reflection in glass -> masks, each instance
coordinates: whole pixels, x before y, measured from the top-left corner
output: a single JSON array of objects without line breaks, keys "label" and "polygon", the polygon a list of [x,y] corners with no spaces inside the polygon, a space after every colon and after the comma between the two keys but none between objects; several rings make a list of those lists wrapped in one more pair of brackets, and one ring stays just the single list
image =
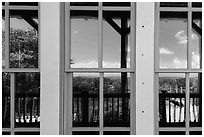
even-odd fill
[{"label": "reflection in glass", "polygon": [[129,19],[130,21],[130,12],[128,11],[103,11],[103,68],[130,68],[130,46],[128,37],[130,32]]},{"label": "reflection in glass", "polygon": [[160,61],[160,65],[159,67],[164,69],[167,68],[187,68],[187,21],[187,12],[160,12],[160,21],[159,25],[160,29],[159,34],[159,51]]},{"label": "reflection in glass", "polygon": [[15,126],[18,127],[39,127],[40,125],[40,74],[38,73],[16,73],[15,78]]},{"label": "reflection in glass", "polygon": [[70,2],[70,6],[98,6],[98,2]]},{"label": "reflection in glass", "polygon": [[130,7],[131,3],[129,2],[103,2],[103,6],[111,6],[116,7],[114,6],[119,7]]},{"label": "reflection in glass", "polygon": [[2,126],[3,128],[7,128],[10,127],[10,74],[8,73],[2,73]]},{"label": "reflection in glass", "polygon": [[202,74],[200,73],[190,73],[190,111],[189,109],[190,115],[189,113],[190,117],[190,126],[197,127],[197,126],[201,126],[202,120]]},{"label": "reflection in glass", "polygon": [[188,5],[188,3],[186,2],[160,2],[160,7],[187,7]]},{"label": "reflection in glass", "polygon": [[72,135],[99,135],[99,131],[74,131],[73,130]]},{"label": "reflection in glass", "polygon": [[192,7],[201,8],[202,6],[202,2],[192,2]]},{"label": "reflection in glass", "polygon": [[10,135],[10,132],[2,132],[2,135]]},{"label": "reflection in glass", "polygon": [[73,102],[72,106],[73,114],[73,127],[98,127],[99,125],[99,74],[97,73],[74,73],[73,76]]},{"label": "reflection in glass", "polygon": [[11,10],[10,13],[10,67],[13,68],[37,68],[38,66],[38,22],[35,21],[38,17],[38,11],[26,10]]},{"label": "reflection in glass", "polygon": [[103,134],[106,135],[130,135],[130,131],[104,131]]},{"label": "reflection in glass", "polygon": [[159,131],[159,135],[185,135],[185,131]]},{"label": "reflection in glass", "polygon": [[17,5],[30,6],[38,6],[38,2],[9,2],[9,5]]},{"label": "reflection in glass", "polygon": [[75,11],[71,11],[71,37],[71,68],[97,68],[98,66],[98,12],[96,11],[84,11],[82,10],[78,11],[74,10]]},{"label": "reflection in glass", "polygon": [[15,135],[40,135],[40,132],[15,132]]},{"label": "reflection in glass", "polygon": [[202,135],[202,131],[189,131],[189,135]]},{"label": "reflection in glass", "polygon": [[121,73],[105,73],[104,76],[104,120],[104,126],[107,127],[129,127],[130,125],[130,101],[129,103],[130,95],[130,73],[123,72]]},{"label": "reflection in glass", "polygon": [[179,73],[160,73],[159,76],[159,126],[162,127],[184,127],[185,125],[185,99],[186,87],[186,83],[185,74]]},{"label": "reflection in glass", "polygon": [[200,12],[193,12],[192,15],[192,37],[191,35],[192,42],[191,40],[192,47],[191,45],[192,52],[191,57],[192,55],[192,68],[201,68],[201,66],[202,62],[201,57],[202,59],[201,54],[202,56],[201,52],[202,36],[202,13]]},{"label": "reflection in glass", "polygon": [[5,10],[2,10],[2,68],[5,68]]}]

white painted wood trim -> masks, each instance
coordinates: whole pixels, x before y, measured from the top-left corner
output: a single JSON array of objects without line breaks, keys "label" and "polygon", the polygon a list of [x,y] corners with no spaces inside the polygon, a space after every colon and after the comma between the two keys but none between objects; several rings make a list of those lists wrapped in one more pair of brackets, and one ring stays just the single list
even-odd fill
[{"label": "white painted wood trim", "polygon": [[40,129],[40,134],[43,135],[58,135],[59,133],[59,110],[59,105],[60,75],[60,3],[54,2],[50,3],[46,3],[42,2],[44,3],[40,3],[40,19],[41,23],[40,28],[40,54],[41,60],[40,64],[41,68],[41,93],[40,98],[41,96],[40,109],[41,116]]},{"label": "white painted wood trim", "polygon": [[151,2],[138,2],[137,5],[136,18],[137,16],[136,25],[136,78],[136,134],[139,135],[153,135],[154,133],[154,127],[155,125],[154,120],[154,116],[156,112],[154,110],[154,25],[155,3]]}]

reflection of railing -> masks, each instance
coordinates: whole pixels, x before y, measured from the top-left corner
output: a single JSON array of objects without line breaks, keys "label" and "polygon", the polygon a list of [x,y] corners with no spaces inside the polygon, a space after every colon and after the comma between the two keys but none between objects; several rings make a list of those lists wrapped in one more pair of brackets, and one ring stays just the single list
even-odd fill
[{"label": "reflection of railing", "polygon": [[16,93],[15,100],[16,103],[15,108],[16,126],[24,126],[35,127],[39,127],[40,117],[40,99],[39,94],[35,93],[21,93],[23,94],[18,93],[17,95]]},{"label": "reflection of railing", "polygon": [[[130,94],[128,93],[121,94],[113,93],[105,93],[104,96],[103,104],[104,114],[104,126],[129,126],[130,124],[130,119],[129,115],[130,111],[129,104],[129,100]],[[73,126],[98,126],[99,124],[99,95],[97,94],[87,94],[82,92],[81,94],[74,94],[73,99]]]},{"label": "reflection of railing", "polygon": [[[185,124],[186,116],[185,118],[186,110],[185,93],[168,93],[167,91],[165,92],[159,93],[159,104],[160,122],[160,126],[185,126]],[[200,116],[201,112],[200,112],[201,110],[199,106],[200,106],[201,102],[201,98],[200,94],[196,93],[190,93],[190,108],[189,112],[190,118],[190,122],[191,126],[195,126],[200,124],[201,122]]]},{"label": "reflection of railing", "polygon": [[[40,125],[40,99],[39,94],[33,93],[17,93],[15,96],[15,126],[20,127],[39,127]],[[2,117],[3,121],[3,125],[9,125],[10,120],[10,96],[6,95],[4,95],[2,99],[3,100],[2,105],[3,109],[3,115]]]}]

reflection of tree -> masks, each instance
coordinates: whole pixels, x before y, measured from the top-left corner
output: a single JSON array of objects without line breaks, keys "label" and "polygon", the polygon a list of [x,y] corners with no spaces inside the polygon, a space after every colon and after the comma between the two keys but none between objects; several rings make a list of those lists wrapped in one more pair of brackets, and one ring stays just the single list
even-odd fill
[{"label": "reflection of tree", "polygon": [[[10,31],[10,67],[13,68],[37,68],[38,66],[38,37],[37,32],[36,30],[32,30],[24,31],[26,30],[15,29],[11,28]],[[5,38],[4,36],[2,42],[5,42]],[[5,33],[4,30],[3,33]],[[3,45],[4,47],[4,44]]]},{"label": "reflection of tree", "polygon": [[28,93],[39,94],[40,88],[40,74],[38,73],[17,73],[16,78],[16,89],[18,93]]},{"label": "reflection of tree", "polygon": [[73,80],[73,90],[77,92],[84,91],[88,91],[90,93],[97,93],[99,90],[99,78],[89,77],[83,77],[77,76],[79,77],[74,77]]}]

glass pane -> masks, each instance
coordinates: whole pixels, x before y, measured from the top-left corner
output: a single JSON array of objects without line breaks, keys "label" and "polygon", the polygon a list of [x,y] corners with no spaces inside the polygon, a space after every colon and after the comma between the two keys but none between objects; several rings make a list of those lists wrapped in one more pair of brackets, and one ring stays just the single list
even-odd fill
[{"label": "glass pane", "polygon": [[191,57],[192,55],[192,68],[201,68],[202,60],[200,59],[202,59],[201,55],[202,55],[201,51],[202,39],[202,12],[193,12],[192,15],[192,34],[191,38],[192,42],[191,40],[192,47],[191,45],[192,52]]},{"label": "glass pane", "polygon": [[202,5],[202,2],[192,2],[192,7],[200,7],[201,9]]},{"label": "glass pane", "polygon": [[2,135],[10,135],[10,132],[2,132]]},{"label": "glass pane", "polygon": [[184,127],[185,125],[185,99],[186,87],[186,83],[185,74],[179,73],[160,73],[159,76],[159,126],[162,127]]},{"label": "glass pane", "polygon": [[10,68],[37,68],[38,66],[38,21],[36,21],[38,18],[38,11],[26,10],[11,10],[10,13]]},{"label": "glass pane", "polygon": [[168,68],[176,68],[180,69],[183,68],[187,68],[187,21],[187,12],[160,12],[160,19],[159,30],[160,28],[159,35],[159,51],[160,61],[160,65],[159,67],[163,69]]},{"label": "glass pane", "polygon": [[159,131],[159,135],[185,135],[185,131]]},{"label": "glass pane", "polygon": [[40,132],[15,132],[15,135],[40,135]]},{"label": "glass pane", "polygon": [[71,68],[97,68],[98,66],[98,11],[78,11],[74,10],[76,11],[71,11],[71,37]]},{"label": "glass pane", "polygon": [[15,78],[15,127],[39,127],[40,125],[40,73],[16,73]]},{"label": "glass pane", "polygon": [[5,5],[5,2],[2,2],[2,5]]},{"label": "glass pane", "polygon": [[99,132],[97,131],[74,131],[73,130],[72,135],[99,135]]},{"label": "glass pane", "polygon": [[107,127],[129,127],[130,125],[130,73],[123,72],[121,73],[104,73],[104,117],[104,126]]},{"label": "glass pane", "polygon": [[73,102],[72,106],[73,114],[73,127],[98,127],[99,125],[99,74],[97,73],[74,73],[73,76]]},{"label": "glass pane", "polygon": [[187,7],[188,6],[187,2],[160,2],[160,7]]},{"label": "glass pane", "polygon": [[70,6],[98,6],[98,2],[70,2]]},{"label": "glass pane", "polygon": [[38,2],[9,2],[9,5],[14,5],[21,6],[19,5],[28,6],[38,6]]},{"label": "glass pane", "polygon": [[202,135],[202,131],[190,131],[189,134],[192,135]]},{"label": "glass pane", "polygon": [[8,73],[2,73],[2,126],[3,128],[7,128],[10,127],[10,74]]},{"label": "glass pane", "polygon": [[130,131],[104,131],[103,134],[106,135],[130,135]]},{"label": "glass pane", "polygon": [[130,68],[130,44],[129,40],[130,28],[129,24],[130,18],[130,12],[128,11],[103,11],[103,68]]},{"label": "glass pane", "polygon": [[131,3],[129,2],[103,2],[103,6],[110,6],[123,7],[130,7]]},{"label": "glass pane", "polygon": [[5,68],[5,10],[2,10],[2,68]]},{"label": "glass pane", "polygon": [[202,74],[200,73],[190,73],[190,115],[189,113],[190,117],[190,126],[194,127],[201,126],[202,126]]}]

